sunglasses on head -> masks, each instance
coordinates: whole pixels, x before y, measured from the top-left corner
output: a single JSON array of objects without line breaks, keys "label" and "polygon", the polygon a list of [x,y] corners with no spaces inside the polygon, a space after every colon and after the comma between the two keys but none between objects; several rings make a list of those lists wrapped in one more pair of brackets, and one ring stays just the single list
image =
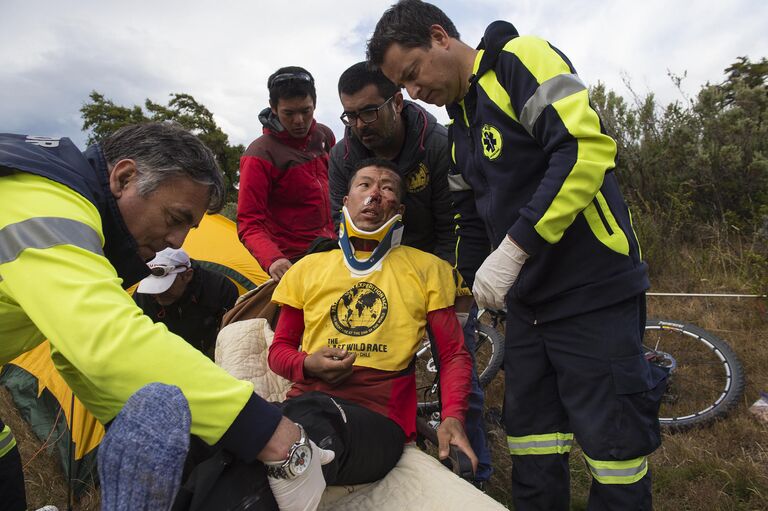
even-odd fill
[{"label": "sunglasses on head", "polygon": [[179,265],[175,266],[167,265],[154,265],[149,267],[150,271],[153,276],[159,277],[163,277],[168,275],[174,272],[174,270],[181,268],[190,268],[186,265]]},{"label": "sunglasses on head", "polygon": [[272,78],[272,79],[268,85],[268,89],[272,87],[279,83],[292,80],[298,81],[302,81],[314,84],[312,76],[307,73],[301,72],[296,73],[282,73]]}]

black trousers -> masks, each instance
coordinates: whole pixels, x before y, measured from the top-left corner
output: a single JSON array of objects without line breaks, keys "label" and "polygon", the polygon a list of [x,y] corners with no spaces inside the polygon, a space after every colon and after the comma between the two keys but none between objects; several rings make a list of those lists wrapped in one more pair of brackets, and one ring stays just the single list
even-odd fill
[{"label": "black trousers", "polygon": [[[376,481],[384,477],[398,462],[406,439],[402,429],[390,419],[359,405],[319,392],[311,392],[279,404],[282,408],[284,416],[302,425],[310,438],[320,447],[334,451],[335,459],[322,468],[327,485],[350,485]],[[264,465],[259,462],[247,464],[221,449],[213,449],[194,438],[183,480],[185,481],[173,507],[173,511],[241,510],[276,511],[277,507],[268,484]]]},{"label": "black trousers", "polygon": [[5,453],[0,456],[0,511],[26,511],[26,504],[24,479],[20,455],[17,446],[9,447],[13,442],[13,436],[9,428],[6,432],[6,426],[0,419],[0,453]]},{"label": "black trousers", "polygon": [[327,485],[346,485],[367,483],[381,479],[395,466],[401,455],[406,438],[401,428],[391,420],[362,406],[319,392],[311,392],[282,403],[283,414],[290,419],[302,425],[310,438],[321,448],[333,450],[336,455],[333,461],[323,467],[323,471]]},{"label": "black trousers", "polygon": [[[505,346],[505,419],[510,449],[513,458],[512,487],[515,508],[519,511],[569,509],[569,441],[575,438],[594,465],[621,468],[620,461],[633,461],[643,468],[642,458],[653,452],[660,444],[661,440],[657,415],[666,380],[666,371],[648,363],[643,354],[642,342],[645,320],[645,301],[642,295],[608,307],[564,319],[533,325],[513,314],[507,316]],[[640,480],[607,478],[602,483],[594,477],[587,506],[588,511],[651,510],[651,474],[649,469]]]}]

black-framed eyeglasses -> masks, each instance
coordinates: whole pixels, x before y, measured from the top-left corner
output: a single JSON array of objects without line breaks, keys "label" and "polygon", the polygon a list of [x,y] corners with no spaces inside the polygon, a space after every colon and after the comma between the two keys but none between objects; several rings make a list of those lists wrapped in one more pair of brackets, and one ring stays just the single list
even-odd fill
[{"label": "black-framed eyeglasses", "polygon": [[378,120],[379,111],[393,99],[394,94],[378,107],[373,107],[364,109],[357,112],[343,112],[340,117],[341,121],[347,126],[354,126],[359,118],[364,124],[371,124],[377,120]]},{"label": "black-framed eyeglasses", "polygon": [[168,275],[174,272],[174,270],[181,268],[190,268],[186,265],[178,265],[174,266],[168,265],[154,265],[149,267],[150,271],[153,276],[159,277],[163,277]]}]

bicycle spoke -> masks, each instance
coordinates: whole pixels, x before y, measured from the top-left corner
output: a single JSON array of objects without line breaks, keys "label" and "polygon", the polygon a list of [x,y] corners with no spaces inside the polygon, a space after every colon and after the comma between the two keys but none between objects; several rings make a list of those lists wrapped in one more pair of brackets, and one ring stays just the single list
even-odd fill
[{"label": "bicycle spoke", "polygon": [[[723,341],[700,329],[687,325],[672,324],[660,328],[659,323],[646,329],[644,344],[655,349],[660,356],[653,356],[651,361],[672,369],[668,382],[667,390],[662,401],[659,415],[661,424],[672,427],[682,427],[709,421],[726,412],[733,403],[735,395],[740,393],[743,386],[743,378],[740,365],[732,352]],[[740,378],[736,382],[734,376]]]}]

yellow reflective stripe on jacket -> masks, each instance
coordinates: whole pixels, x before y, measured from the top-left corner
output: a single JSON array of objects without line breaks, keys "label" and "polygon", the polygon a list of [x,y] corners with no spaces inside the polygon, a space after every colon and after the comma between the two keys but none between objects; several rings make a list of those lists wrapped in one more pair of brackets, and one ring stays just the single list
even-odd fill
[{"label": "yellow reflective stripe on jacket", "polygon": [[601,461],[592,459],[585,454],[583,455],[595,480],[603,484],[632,484],[638,481],[644,477],[648,470],[648,464],[647,457],[645,456],[629,460],[617,461]]},{"label": "yellow reflective stripe on jacket", "polygon": [[636,231],[634,225],[632,214],[630,208],[628,208],[628,217],[629,215],[630,226],[634,235],[636,243],[637,243],[639,260],[641,261],[643,260],[642,247],[640,243],[639,237],[637,236]]},{"label": "yellow reflective stripe on jacket", "polygon": [[508,92],[501,85],[494,70],[488,70],[478,81],[478,85],[483,89],[490,100],[513,120],[519,123],[517,115],[512,108],[511,101]]},{"label": "yellow reflective stripe on jacket", "polygon": [[0,229],[0,265],[15,260],[21,252],[29,248],[42,249],[64,244],[70,244],[100,255],[103,254],[100,236],[92,227],[81,222],[67,218],[47,217],[38,217],[7,225]]},{"label": "yellow reflective stripe on jacket", "polygon": [[547,41],[535,36],[525,35],[510,40],[502,50],[516,55],[530,73],[531,73],[540,85],[559,75],[571,73],[571,69],[558,53],[551,47]]},{"label": "yellow reflective stripe on jacket", "polygon": [[564,125],[577,142],[576,161],[549,207],[534,227],[541,237],[550,243],[558,242],[567,228],[571,225],[575,218],[592,200],[602,185],[605,173],[609,169],[613,168],[616,154],[616,143],[609,137],[601,133],[599,118],[589,104],[588,91],[584,90],[560,100],[552,105],[558,113]]},{"label": "yellow reflective stripe on jacket", "polygon": [[585,209],[583,213],[592,232],[599,241],[612,250],[625,256],[629,256],[629,241],[624,231],[620,228],[613,215],[602,193],[598,192],[594,200]]},{"label": "yellow reflective stripe on jacket", "polygon": [[519,437],[507,436],[508,447],[511,455],[533,455],[556,454],[563,454],[571,451],[573,443],[573,433],[568,433],[556,432],[551,434],[531,435]]},{"label": "yellow reflective stripe on jacket", "polygon": [[601,186],[605,172],[615,166],[616,144],[611,138],[601,132],[599,118],[589,103],[588,91],[578,76],[574,74],[567,63],[545,40],[532,36],[522,36],[510,40],[505,46],[503,51],[513,53],[531,74],[539,85],[514,119],[519,121],[526,131],[532,134],[535,123],[546,107],[551,105],[557,113],[564,127],[577,143],[576,161],[546,211],[534,226],[538,234],[550,244],[557,243],[578,214],[588,206]]},{"label": "yellow reflective stripe on jacket", "polygon": [[16,446],[16,441],[13,434],[8,425],[4,425],[6,426],[0,432],[0,458],[1,458]]}]

